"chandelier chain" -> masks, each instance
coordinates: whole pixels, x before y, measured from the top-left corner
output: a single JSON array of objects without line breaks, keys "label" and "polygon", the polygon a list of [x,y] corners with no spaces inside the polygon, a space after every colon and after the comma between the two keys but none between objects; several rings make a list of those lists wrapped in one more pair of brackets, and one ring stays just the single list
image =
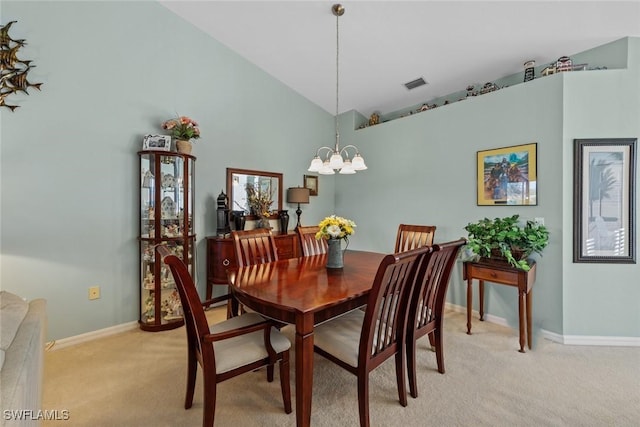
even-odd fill
[{"label": "chandelier chain", "polygon": [[335,122],[336,144],[336,152],[339,147],[339,132],[338,125],[339,103],[339,18],[340,14],[336,14],[336,112],[334,120]]}]

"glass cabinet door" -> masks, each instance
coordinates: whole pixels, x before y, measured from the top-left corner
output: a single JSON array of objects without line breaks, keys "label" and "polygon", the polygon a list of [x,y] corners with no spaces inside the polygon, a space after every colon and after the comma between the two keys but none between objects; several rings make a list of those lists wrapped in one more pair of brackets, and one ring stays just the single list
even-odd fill
[{"label": "glass cabinet door", "polygon": [[171,329],[180,326],[184,323],[182,309],[172,274],[155,250],[155,246],[162,244],[167,245],[175,255],[182,259],[191,273],[195,272],[195,258],[193,254],[195,243],[194,225],[192,216],[194,192],[193,182],[195,157],[183,154],[154,151],[143,151],[138,153],[140,158],[140,266],[140,315],[139,322],[142,329],[152,331]]}]

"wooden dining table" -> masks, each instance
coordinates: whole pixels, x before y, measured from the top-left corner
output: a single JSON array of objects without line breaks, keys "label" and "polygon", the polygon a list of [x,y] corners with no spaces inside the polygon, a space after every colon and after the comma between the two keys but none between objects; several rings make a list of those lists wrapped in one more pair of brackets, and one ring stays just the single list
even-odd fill
[{"label": "wooden dining table", "polygon": [[344,269],[326,269],[326,254],[282,260],[265,264],[230,269],[227,273],[231,291],[240,303],[259,313],[276,320],[295,325],[295,371],[296,423],[297,427],[310,425],[312,400],[314,345],[314,329],[315,325],[359,307],[365,305],[379,265],[385,254],[371,252],[347,250],[344,255]]}]

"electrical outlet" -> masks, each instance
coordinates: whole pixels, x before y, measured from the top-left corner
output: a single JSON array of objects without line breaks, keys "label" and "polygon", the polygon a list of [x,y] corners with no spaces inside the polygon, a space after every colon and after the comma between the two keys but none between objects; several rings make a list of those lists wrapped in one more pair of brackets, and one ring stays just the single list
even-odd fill
[{"label": "electrical outlet", "polygon": [[100,297],[100,287],[98,286],[94,286],[89,288],[89,300],[93,300],[101,298]]},{"label": "electrical outlet", "polygon": [[544,218],[542,217],[537,217],[533,219],[536,224],[544,226],[545,224]]}]

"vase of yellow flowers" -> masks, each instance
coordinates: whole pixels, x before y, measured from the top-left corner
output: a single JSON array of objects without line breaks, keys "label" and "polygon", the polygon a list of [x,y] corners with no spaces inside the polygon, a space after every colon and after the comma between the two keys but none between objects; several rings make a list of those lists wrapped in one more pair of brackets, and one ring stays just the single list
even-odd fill
[{"label": "vase of yellow flowers", "polygon": [[340,269],[344,267],[344,263],[343,250],[341,246],[343,240],[346,242],[345,251],[348,246],[348,236],[352,235],[356,226],[355,221],[334,215],[332,215],[322,220],[318,225],[320,229],[316,234],[316,239],[326,239],[328,244],[327,259],[326,269]]},{"label": "vase of yellow flowers", "polygon": [[186,116],[181,116],[168,120],[162,123],[162,128],[170,131],[171,135],[176,141],[176,148],[179,153],[190,154],[192,150],[192,145],[191,140],[200,138],[200,131],[198,127],[198,123],[192,119]]}]

